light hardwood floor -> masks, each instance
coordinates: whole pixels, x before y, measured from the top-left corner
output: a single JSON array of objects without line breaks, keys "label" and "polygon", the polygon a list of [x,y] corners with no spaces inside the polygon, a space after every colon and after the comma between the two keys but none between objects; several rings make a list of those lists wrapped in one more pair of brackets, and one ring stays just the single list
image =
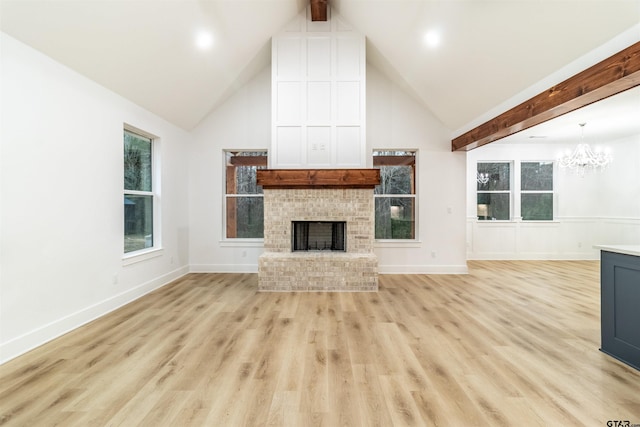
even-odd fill
[{"label": "light hardwood floor", "polygon": [[383,426],[424,425],[461,426],[606,426],[609,419],[640,423],[640,373],[600,352],[599,262],[585,261],[523,262],[469,261],[469,275],[382,275],[379,293],[257,293],[256,274],[192,274],[0,367],[0,424],[22,426],[316,426]]}]

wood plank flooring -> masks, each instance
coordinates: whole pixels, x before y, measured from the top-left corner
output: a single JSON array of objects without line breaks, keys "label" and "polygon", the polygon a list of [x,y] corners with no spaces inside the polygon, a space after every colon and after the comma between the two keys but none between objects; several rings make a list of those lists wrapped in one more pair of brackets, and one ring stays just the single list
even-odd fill
[{"label": "wood plank flooring", "polygon": [[590,261],[473,261],[468,275],[381,275],[379,293],[258,293],[256,274],[191,274],[114,312],[14,360],[0,366],[0,425],[17,426],[542,426],[606,426],[608,420],[625,420],[640,424],[640,373],[600,352],[599,263]]}]

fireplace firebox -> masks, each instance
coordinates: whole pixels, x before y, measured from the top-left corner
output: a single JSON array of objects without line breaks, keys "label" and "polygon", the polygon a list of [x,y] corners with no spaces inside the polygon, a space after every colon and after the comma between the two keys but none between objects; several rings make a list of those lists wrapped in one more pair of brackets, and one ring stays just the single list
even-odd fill
[{"label": "fireplace firebox", "polygon": [[346,252],[346,221],[292,221],[292,251],[331,251]]}]

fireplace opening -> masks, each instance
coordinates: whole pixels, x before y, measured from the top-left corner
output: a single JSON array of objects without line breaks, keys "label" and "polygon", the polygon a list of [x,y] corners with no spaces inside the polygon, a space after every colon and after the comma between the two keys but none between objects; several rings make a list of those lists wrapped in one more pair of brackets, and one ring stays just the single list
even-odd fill
[{"label": "fireplace opening", "polygon": [[346,221],[292,221],[292,251],[340,251],[344,252],[346,249]]}]

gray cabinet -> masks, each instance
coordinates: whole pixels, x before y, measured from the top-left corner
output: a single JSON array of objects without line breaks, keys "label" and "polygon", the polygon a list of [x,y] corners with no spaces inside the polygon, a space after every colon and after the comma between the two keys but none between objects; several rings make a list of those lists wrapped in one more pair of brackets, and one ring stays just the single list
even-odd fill
[{"label": "gray cabinet", "polygon": [[602,351],[635,368],[640,370],[640,257],[632,255],[610,252],[603,250],[601,254],[601,351]]}]

